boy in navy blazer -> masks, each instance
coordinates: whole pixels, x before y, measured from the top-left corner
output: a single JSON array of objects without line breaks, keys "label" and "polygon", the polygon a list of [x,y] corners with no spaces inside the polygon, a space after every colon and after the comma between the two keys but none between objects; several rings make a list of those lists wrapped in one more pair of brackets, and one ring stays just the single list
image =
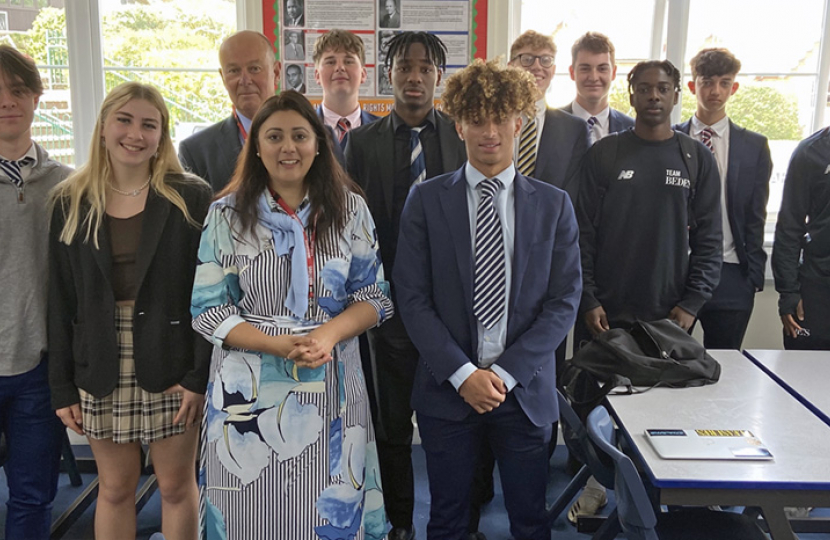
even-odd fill
[{"label": "boy in navy blazer", "polygon": [[379,119],[379,117],[361,109],[359,98],[360,86],[366,81],[367,73],[365,67],[365,47],[362,39],[349,31],[334,29],[319,37],[314,43],[313,56],[315,68],[314,74],[315,80],[323,89],[323,101],[317,108],[317,113],[327,126],[332,129],[343,150],[345,150],[349,131]]},{"label": "boy in navy blazer", "polygon": [[548,470],[548,445],[558,419],[554,350],[573,325],[581,291],[578,232],[572,204],[564,191],[518,173],[513,163],[513,140],[521,131],[521,113],[533,112],[537,94],[533,79],[524,72],[478,61],[449,78],[443,96],[445,110],[456,120],[457,132],[466,145],[468,160],[460,169],[412,187],[402,214],[394,274],[399,311],[420,355],[412,397],[427,462],[431,501],[427,538],[431,540],[457,540],[466,536],[471,500],[471,483],[475,475],[480,447],[490,447],[499,464],[511,532],[515,540],[550,540],[550,530],[545,513],[545,488]]},{"label": "boy in navy blazer", "polygon": [[704,143],[713,153],[717,163],[721,182],[721,206],[723,233],[723,262],[720,281],[711,298],[697,314],[703,329],[705,347],[715,349],[740,349],[754,305],[754,295],[763,289],[765,266],[767,255],[763,248],[767,205],[772,164],[767,138],[733,123],[726,114],[726,103],[738,89],[739,83],[735,80],[742,64],[729,50],[721,48],[702,49],[690,62],[694,79],[687,84],[697,100],[697,110],[692,118],[678,126],[679,130]]},{"label": "boy in navy blazer", "polygon": [[613,44],[607,36],[598,32],[588,32],[576,40],[571,50],[572,63],[569,69],[570,78],[575,82],[576,94],[574,101],[561,109],[566,112],[584,120],[587,124],[591,144],[611,133],[619,132],[634,127],[634,119],[610,107],[608,98],[612,84],[616,76],[615,49]]}]

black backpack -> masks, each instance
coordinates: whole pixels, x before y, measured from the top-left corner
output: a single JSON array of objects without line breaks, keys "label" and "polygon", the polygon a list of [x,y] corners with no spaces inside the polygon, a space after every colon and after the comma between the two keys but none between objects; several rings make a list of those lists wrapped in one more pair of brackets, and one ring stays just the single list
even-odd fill
[{"label": "black backpack", "polygon": [[562,373],[561,387],[583,421],[589,412],[605,398],[614,388],[622,386],[627,387],[627,392],[644,391],[633,387],[652,388],[656,386],[681,387],[701,386],[714,383],[719,380],[721,368],[719,363],[707,353],[702,345],[675,323],[667,318],[652,322],[635,322],[630,329],[611,329],[595,337],[578,351],[571,360],[566,361]]}]

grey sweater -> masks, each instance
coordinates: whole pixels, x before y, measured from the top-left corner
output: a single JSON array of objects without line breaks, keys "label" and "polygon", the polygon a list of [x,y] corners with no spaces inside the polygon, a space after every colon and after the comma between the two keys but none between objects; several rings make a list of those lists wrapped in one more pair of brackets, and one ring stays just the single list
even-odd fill
[{"label": "grey sweater", "polygon": [[28,372],[36,367],[47,349],[46,333],[48,261],[48,232],[49,218],[47,205],[49,191],[59,182],[68,176],[72,169],[50,159],[46,151],[35,143],[37,162],[23,185],[21,198],[18,188],[4,175],[0,174],[0,376],[12,376]]}]

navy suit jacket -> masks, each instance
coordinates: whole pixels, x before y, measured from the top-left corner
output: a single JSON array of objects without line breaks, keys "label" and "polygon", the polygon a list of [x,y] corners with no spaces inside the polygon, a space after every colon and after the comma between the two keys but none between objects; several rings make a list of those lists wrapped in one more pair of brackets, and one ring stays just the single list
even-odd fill
[{"label": "navy suit jacket", "polygon": [[[610,107],[609,112],[609,127],[608,134],[612,133],[621,132],[627,129],[633,128],[635,124],[635,120],[631,117]],[[573,101],[560,109],[561,110],[570,114],[573,114]]]},{"label": "navy suit jacket", "polygon": [[[376,121],[382,117],[373,114],[361,109],[360,117],[361,117],[361,127]],[[340,143],[341,148],[344,152],[347,144],[350,132],[348,131]],[[318,105],[316,109],[318,115],[323,122],[325,121],[322,105]],[[334,140],[337,141],[336,135],[338,134],[334,131],[335,136]]]},{"label": "navy suit jacket", "polygon": [[544,124],[537,151],[537,160],[533,177],[564,190],[570,195],[572,201],[576,201],[581,160],[590,145],[590,141],[586,123],[580,119],[557,109],[546,109]]},{"label": "navy suit jacket", "polygon": [[[179,145],[179,159],[183,167],[188,171],[202,178],[208,182],[216,193],[225,187],[230,180],[234,173],[239,155],[242,149],[236,118],[231,116],[182,140]],[[326,126],[333,143],[332,147],[336,158],[341,165],[345,166],[345,160],[342,148],[337,144],[333,144],[336,139],[332,130]]]},{"label": "navy suit jacket", "polygon": [[[765,136],[748,130],[735,124],[730,120],[729,154],[726,187],[727,213],[742,271],[757,290],[762,290],[764,285],[764,274],[767,255],[763,248],[766,217],[766,207],[769,196],[769,183],[772,165],[768,141]],[[674,127],[677,130],[690,135],[691,119]]]},{"label": "navy suit jacket", "polygon": [[214,192],[218,192],[228,183],[234,172],[238,156],[241,152],[242,146],[235,117],[233,115],[192,135],[181,141],[179,145],[179,160],[185,169],[207,181],[212,187]]},{"label": "navy suit jacket", "polygon": [[[399,216],[393,216],[395,167],[394,158],[395,154],[394,141],[395,136],[391,114],[379,120],[351,131],[346,150],[347,171],[363,190],[369,208],[375,221],[382,259],[387,276],[391,275],[394,266]],[[466,162],[466,150],[456,131],[454,122],[446,115],[436,110],[435,114],[438,136],[441,148],[442,173],[454,171]]]},{"label": "navy suit jacket", "polygon": [[[398,308],[410,337],[420,354],[412,396],[412,407],[421,414],[453,421],[461,421],[474,411],[459,395],[448,379],[464,364],[477,361],[477,324],[472,308],[473,284],[473,253],[467,198],[467,182],[463,168],[412,187],[402,215],[394,277],[397,288]],[[556,393],[555,350],[574,324],[581,292],[581,274],[577,224],[570,199],[563,191],[517,173],[514,183],[515,207],[515,232],[511,290],[507,310],[508,321],[506,347],[497,363],[519,382],[512,391],[531,422],[540,427],[558,421],[558,405]]]}]

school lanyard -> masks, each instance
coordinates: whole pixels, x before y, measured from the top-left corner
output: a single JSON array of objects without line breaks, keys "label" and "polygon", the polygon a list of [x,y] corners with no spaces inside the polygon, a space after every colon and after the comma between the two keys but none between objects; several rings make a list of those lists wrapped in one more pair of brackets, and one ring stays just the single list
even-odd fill
[{"label": "school lanyard", "polygon": [[233,110],[233,115],[236,121],[237,126],[242,140],[243,146],[247,138],[247,132],[243,125],[235,108],[235,106]]}]

